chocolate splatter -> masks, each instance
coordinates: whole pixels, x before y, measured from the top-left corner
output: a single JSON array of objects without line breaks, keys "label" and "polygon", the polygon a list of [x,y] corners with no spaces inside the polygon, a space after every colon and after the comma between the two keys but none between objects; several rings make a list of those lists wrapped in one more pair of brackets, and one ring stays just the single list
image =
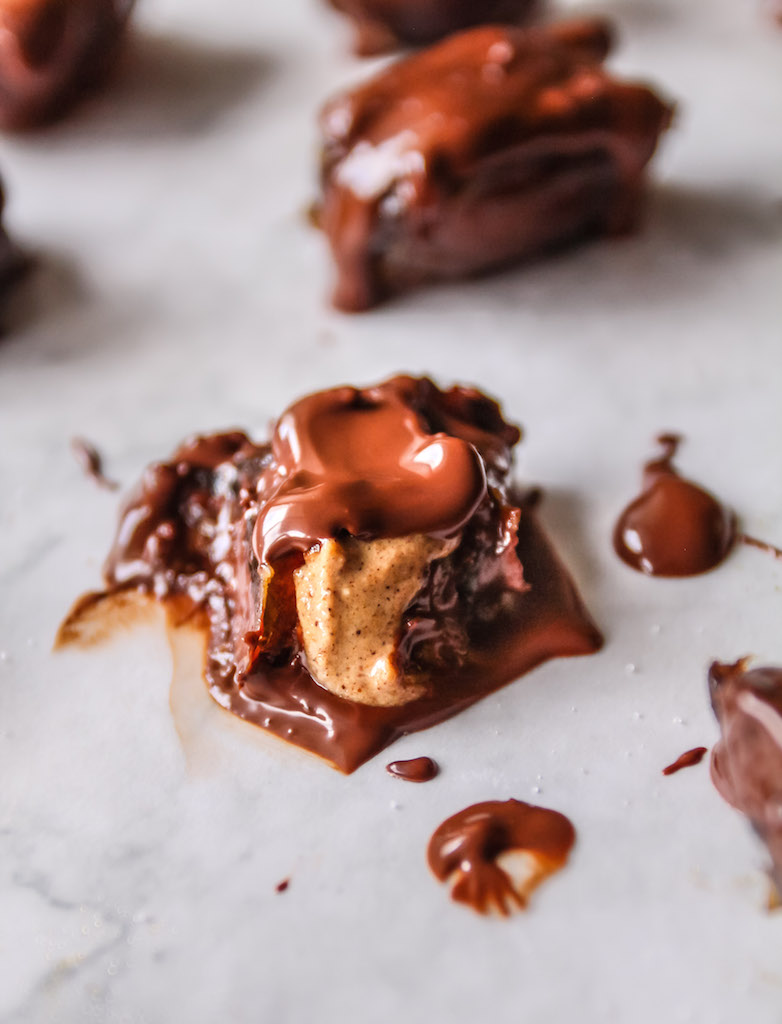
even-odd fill
[{"label": "chocolate splatter", "polygon": [[[427,856],[430,868],[440,881],[453,880],[451,895],[455,901],[465,903],[482,914],[494,910],[507,917],[512,910],[526,907],[531,892],[547,877],[565,865],[575,840],[575,830],[568,818],[557,812],[511,799],[505,802],[491,801],[471,806],[451,817],[441,824],[430,839]],[[532,870],[522,882],[517,881],[497,862],[501,856],[515,851],[528,853],[532,862]]]},{"label": "chocolate splatter", "polygon": [[671,775],[676,773],[684,768],[698,765],[708,751],[706,747],[696,747],[685,752],[678,757],[675,761],[664,768],[662,773],[667,776]]}]

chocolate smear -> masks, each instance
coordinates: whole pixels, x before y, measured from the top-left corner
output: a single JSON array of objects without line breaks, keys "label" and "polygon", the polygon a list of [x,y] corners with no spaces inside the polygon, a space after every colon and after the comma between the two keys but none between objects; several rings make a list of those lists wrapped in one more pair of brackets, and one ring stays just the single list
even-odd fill
[{"label": "chocolate smear", "polygon": [[[430,868],[440,881],[453,880],[451,895],[455,901],[467,904],[480,913],[495,911],[504,916],[526,907],[531,892],[547,877],[564,866],[575,841],[575,830],[568,818],[558,812],[511,799],[505,802],[491,801],[473,805],[449,818],[438,827],[430,840],[427,857]],[[497,862],[501,855],[520,851],[529,855],[531,869],[522,883],[518,882]]]}]

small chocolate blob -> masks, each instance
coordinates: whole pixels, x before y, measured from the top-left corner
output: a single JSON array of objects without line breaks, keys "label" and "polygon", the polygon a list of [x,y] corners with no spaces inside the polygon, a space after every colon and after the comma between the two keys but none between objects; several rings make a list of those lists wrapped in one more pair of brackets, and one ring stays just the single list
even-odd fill
[{"label": "small chocolate blob", "polygon": [[678,757],[675,761],[664,768],[662,773],[666,776],[668,776],[676,773],[684,768],[698,765],[708,751],[706,747],[696,747],[685,752]]},{"label": "small chocolate blob", "polygon": [[386,767],[386,771],[393,776],[410,782],[421,783],[433,780],[439,773],[439,766],[430,758],[425,756],[407,760],[400,760],[389,763]]}]

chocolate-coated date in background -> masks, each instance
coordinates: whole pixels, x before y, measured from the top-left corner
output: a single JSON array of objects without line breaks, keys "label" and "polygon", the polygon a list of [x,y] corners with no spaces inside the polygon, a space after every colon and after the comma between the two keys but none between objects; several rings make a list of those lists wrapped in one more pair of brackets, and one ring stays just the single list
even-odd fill
[{"label": "chocolate-coated date in background", "polygon": [[518,23],[538,7],[537,0],[484,0],[478,4],[473,0],[328,0],[331,6],[349,16],[354,23],[356,31],[355,46],[356,52],[362,55],[371,55],[406,45],[415,46],[429,45],[451,33],[482,23]]},{"label": "chocolate-coated date in background", "polygon": [[610,46],[610,27],[600,20],[589,20],[527,30],[494,26],[472,29],[397,63],[328,103],[321,114],[322,156],[319,222],[328,239],[338,272],[333,304],[348,312],[368,309],[395,292],[428,280],[471,276],[596,235],[625,232],[636,224],[645,168],[673,111],[646,86],[615,81],[601,66]]},{"label": "chocolate-coated date in background", "polygon": [[0,0],[0,128],[14,130],[32,127],[59,117],[86,92],[100,84],[112,67],[134,0]]}]

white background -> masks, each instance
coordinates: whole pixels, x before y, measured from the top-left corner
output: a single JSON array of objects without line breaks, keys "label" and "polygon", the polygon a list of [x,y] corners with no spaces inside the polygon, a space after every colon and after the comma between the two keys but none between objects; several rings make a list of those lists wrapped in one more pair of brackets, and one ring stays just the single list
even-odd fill
[{"label": "white background", "polygon": [[[481,282],[433,288],[361,317],[336,315],[324,304],[330,278],[325,245],[303,218],[316,181],[315,110],[334,88],[368,69],[347,54],[348,26],[315,2],[147,0],[138,12],[136,39],[115,88],[54,130],[1,142],[0,165],[10,196],[7,220],[15,236],[40,256],[41,270],[16,303],[15,322],[0,351],[0,1021],[20,1022],[404,1022],[772,1024],[782,1019],[782,916],[766,914],[765,852],[709,783],[707,764],[664,779],[660,770],[684,750],[717,738],[704,681],[709,660],[747,654],[782,663],[782,564],[746,548],[710,575],[686,581],[653,581],[632,573],[611,553],[610,530],[660,429],[684,432],[680,467],[736,507],[748,532],[782,543],[782,34],[751,0],[606,0],[622,31],[614,68],[654,81],[681,106],[658,160],[645,233]],[[128,630],[100,649],[51,654],[54,629],[76,595],[95,586],[115,526],[118,500],[83,477],[68,447],[75,433],[97,442],[125,487],[190,431],[239,425],[263,436],[269,420],[299,393],[337,383],[369,383],[399,370],[476,383],[497,396],[525,429],[518,476],[547,488],[543,516],[608,640],[597,657],[553,662],[448,723],[397,743],[394,758],[428,753],[444,767],[438,780],[417,788],[386,776],[383,754],[349,778],[225,714],[209,702],[195,671],[182,671],[168,705],[172,661],[159,623]],[[424,864],[427,839],[440,820],[473,801],[512,796],[549,805],[572,816],[579,838],[569,866],[536,894],[530,911],[509,921],[485,920],[452,903]]]}]

